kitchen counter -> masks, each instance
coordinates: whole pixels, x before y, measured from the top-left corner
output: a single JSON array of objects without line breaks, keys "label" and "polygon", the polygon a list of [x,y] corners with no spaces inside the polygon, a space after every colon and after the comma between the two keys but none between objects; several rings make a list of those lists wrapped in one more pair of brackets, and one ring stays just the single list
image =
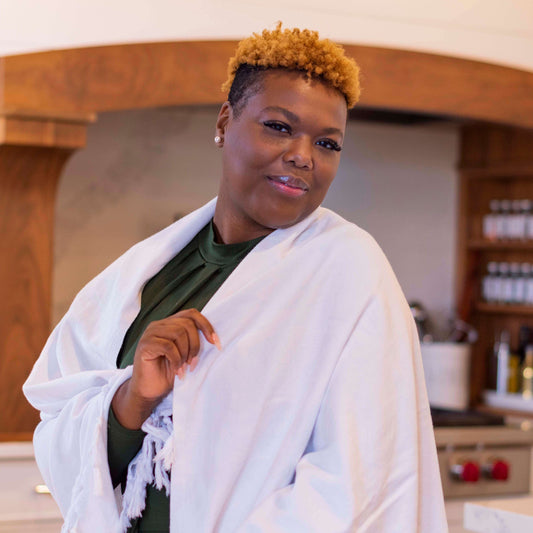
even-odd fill
[{"label": "kitchen counter", "polygon": [[528,495],[521,497],[513,497],[494,500],[470,502],[465,503],[464,510],[464,526],[466,530],[474,532],[487,533],[530,533],[533,529],[533,496]]},{"label": "kitchen counter", "polygon": [[46,490],[34,459],[33,447],[30,442],[14,442],[12,443],[0,443],[0,478],[2,482],[0,486],[0,533],[57,533],[60,529],[63,521],[59,509],[52,497]]}]

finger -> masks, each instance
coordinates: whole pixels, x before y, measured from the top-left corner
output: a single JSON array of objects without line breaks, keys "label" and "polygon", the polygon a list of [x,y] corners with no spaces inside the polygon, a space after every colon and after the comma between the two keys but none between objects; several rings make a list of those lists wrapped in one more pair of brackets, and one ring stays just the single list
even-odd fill
[{"label": "finger", "polygon": [[220,352],[222,349],[221,343],[219,338],[215,331],[212,335],[213,343]]},{"label": "finger", "polygon": [[[175,328],[171,326],[168,327],[165,333],[172,340],[176,346],[181,356],[182,363],[187,363],[189,357],[190,343],[189,337],[190,333],[188,328],[182,323],[180,323],[179,327]],[[194,329],[194,326],[191,328]]]},{"label": "finger", "polygon": [[175,343],[180,353],[184,363],[188,363],[192,358],[198,354],[200,347],[200,340],[198,331],[195,322],[188,318],[181,317],[177,320],[168,321],[163,325],[162,323],[157,332],[160,336],[167,337]]},{"label": "finger", "polygon": [[172,361],[176,360],[180,361],[180,355],[178,349],[173,340],[164,335],[153,334],[148,337],[142,338],[139,342],[137,349],[144,360],[153,360],[161,357],[165,357]]},{"label": "finger", "polygon": [[166,338],[174,343],[181,357],[182,363],[188,363],[193,357],[197,355],[200,349],[200,341],[199,334],[194,321],[188,318],[180,317],[172,320],[161,321],[152,327],[151,335],[161,338]]},{"label": "finger", "polygon": [[199,360],[199,358],[198,357],[194,357],[191,362],[189,366],[190,366],[191,373],[193,371],[194,371],[198,364]]},{"label": "finger", "polygon": [[187,356],[187,363],[189,363],[193,358],[197,356],[200,350],[200,339],[198,331],[195,324],[192,320],[186,320],[186,324],[188,336],[189,348]]},{"label": "finger", "polygon": [[165,336],[166,337],[151,337],[151,345],[142,347],[144,360],[152,360],[163,357],[167,360],[173,372],[177,373],[178,369],[184,364],[185,360],[183,356],[174,341]]},{"label": "finger", "polygon": [[198,310],[194,309],[188,309],[177,313],[177,315],[186,316],[192,320],[195,324],[197,328],[202,332],[207,341],[216,346],[220,351],[221,347],[220,340],[214,329],[212,325],[205,316],[201,314]]}]

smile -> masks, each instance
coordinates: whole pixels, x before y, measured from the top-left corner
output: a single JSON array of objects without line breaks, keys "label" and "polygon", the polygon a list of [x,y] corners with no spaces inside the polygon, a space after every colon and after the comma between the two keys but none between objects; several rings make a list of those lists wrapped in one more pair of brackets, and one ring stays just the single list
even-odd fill
[{"label": "smile", "polygon": [[301,179],[290,176],[267,176],[268,182],[277,190],[288,196],[295,197],[302,196],[309,190],[309,186]]}]

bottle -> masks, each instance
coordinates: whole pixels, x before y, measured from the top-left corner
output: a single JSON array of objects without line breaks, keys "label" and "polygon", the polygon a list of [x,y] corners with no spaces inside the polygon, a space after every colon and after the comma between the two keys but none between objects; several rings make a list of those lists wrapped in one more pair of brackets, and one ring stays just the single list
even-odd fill
[{"label": "bottle", "polygon": [[524,304],[527,305],[533,305],[533,273],[531,270],[531,265],[529,265],[530,269],[530,272],[528,276],[525,280],[525,291]]},{"label": "bottle", "polygon": [[502,330],[496,353],[496,393],[503,394],[507,393],[509,370],[509,360],[510,356],[509,343],[509,332],[506,330]]},{"label": "bottle", "polygon": [[533,203],[530,201],[530,209],[527,215],[526,214],[525,233],[525,238],[529,240],[533,239],[533,210],[531,207],[533,207]]},{"label": "bottle", "polygon": [[533,398],[533,345],[529,344],[526,348],[525,356],[524,361],[522,365],[522,396],[525,398]]},{"label": "bottle", "polygon": [[524,294],[523,285],[524,287],[523,279],[521,275],[521,271],[520,264],[516,262],[512,262],[509,266],[510,277],[511,281],[511,297],[509,303],[514,304],[519,304],[523,298],[523,292]]},{"label": "bottle", "polygon": [[510,234],[509,230],[511,213],[511,200],[500,200],[500,212],[497,218],[497,235],[499,239],[508,239]]},{"label": "bottle", "polygon": [[508,373],[507,392],[510,393],[515,394],[520,392],[521,384],[521,370],[520,357],[517,351],[512,351],[509,356],[509,366]]},{"label": "bottle", "polygon": [[483,237],[488,240],[493,241],[497,239],[497,219],[499,212],[500,204],[500,200],[491,200],[489,206],[490,212],[486,214],[483,218]]},{"label": "bottle", "polygon": [[520,238],[520,227],[522,216],[521,200],[511,200],[511,206],[509,218],[508,231],[508,238],[512,239],[516,239]]},{"label": "bottle", "polygon": [[499,275],[498,282],[499,290],[498,294],[499,298],[498,299],[499,303],[506,304],[512,303],[512,280],[510,276],[509,269],[509,263],[505,262],[501,262],[499,265]]},{"label": "bottle", "polygon": [[520,363],[522,365],[525,358],[526,347],[532,343],[532,329],[526,325],[522,325],[519,330],[518,339],[518,353],[520,357]]},{"label": "bottle", "polygon": [[525,359],[526,349],[528,345],[532,344],[533,334],[532,328],[524,324],[520,326],[518,337],[518,344],[517,353],[519,357],[519,367],[518,371],[519,375],[518,380],[518,391],[521,392],[522,390],[522,369]]},{"label": "bottle", "polygon": [[485,301],[489,303],[492,302],[497,302],[499,298],[499,292],[497,292],[498,286],[498,263],[492,261],[487,264],[487,273],[484,277],[482,281],[482,296]]},{"label": "bottle", "polygon": [[487,371],[486,380],[488,389],[492,390],[496,390],[496,386],[497,380],[496,381],[497,369],[497,354],[499,346],[499,339],[498,334],[494,331],[494,340],[493,345],[488,357]]},{"label": "bottle", "polygon": [[524,241],[527,237],[526,229],[527,221],[531,211],[531,201],[527,199],[520,200],[520,205],[521,209],[520,216],[517,223],[517,238]]},{"label": "bottle", "polygon": [[520,275],[516,283],[515,290],[516,290],[515,295],[515,303],[519,305],[527,305],[527,283],[530,278],[531,268],[529,263],[520,263]]}]

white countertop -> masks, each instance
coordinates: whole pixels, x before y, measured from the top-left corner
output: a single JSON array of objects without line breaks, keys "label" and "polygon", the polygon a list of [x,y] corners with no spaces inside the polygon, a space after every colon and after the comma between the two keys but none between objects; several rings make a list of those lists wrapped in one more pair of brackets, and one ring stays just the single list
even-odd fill
[{"label": "white countertop", "polygon": [[[36,524],[45,525],[57,525],[56,530],[58,532],[62,521],[60,512],[57,505],[50,494],[42,491],[43,480],[35,462],[33,452],[33,445],[29,442],[15,442],[11,443],[0,443],[0,531],[20,531],[25,523],[28,530],[37,531]],[[31,523],[36,527],[30,528]],[[48,528],[41,531],[48,531]]]},{"label": "white countertop", "polygon": [[531,533],[533,530],[533,497],[530,495],[520,497],[511,497],[484,501],[466,502],[464,508],[464,528],[469,531],[483,533]]},{"label": "white countertop", "polygon": [[34,451],[32,442],[0,442],[0,460],[27,459],[34,459]]}]

